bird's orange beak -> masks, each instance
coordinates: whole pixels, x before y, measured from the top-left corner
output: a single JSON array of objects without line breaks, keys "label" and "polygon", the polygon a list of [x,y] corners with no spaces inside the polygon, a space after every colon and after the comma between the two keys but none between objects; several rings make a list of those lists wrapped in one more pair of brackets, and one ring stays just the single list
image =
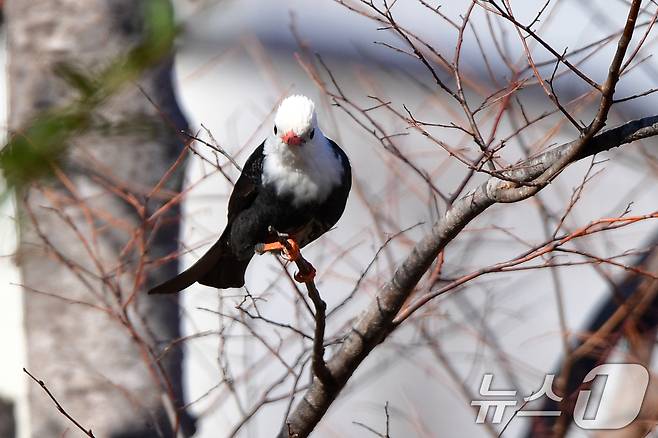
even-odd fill
[{"label": "bird's orange beak", "polygon": [[289,131],[282,137],[282,141],[287,144],[289,145],[293,145],[297,146],[302,144],[303,142],[302,138],[296,135],[293,131]]}]

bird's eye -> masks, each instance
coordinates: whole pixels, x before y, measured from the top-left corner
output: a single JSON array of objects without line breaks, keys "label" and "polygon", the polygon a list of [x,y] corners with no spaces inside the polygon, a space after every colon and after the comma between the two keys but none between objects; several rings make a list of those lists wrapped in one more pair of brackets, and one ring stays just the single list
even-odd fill
[{"label": "bird's eye", "polygon": [[274,134],[276,135],[278,131],[276,124],[274,127]]},{"label": "bird's eye", "polygon": [[314,135],[314,128],[310,133],[309,138],[312,139],[313,139]]}]

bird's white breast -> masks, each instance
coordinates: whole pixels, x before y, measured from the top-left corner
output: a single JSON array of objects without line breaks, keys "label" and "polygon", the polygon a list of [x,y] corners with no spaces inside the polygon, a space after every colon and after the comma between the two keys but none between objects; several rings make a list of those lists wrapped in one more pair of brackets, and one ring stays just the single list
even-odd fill
[{"label": "bird's white breast", "polygon": [[321,203],[326,199],[334,188],[340,184],[344,170],[341,158],[334,153],[333,149],[326,138],[320,133],[315,139],[300,146],[289,146],[281,142],[276,136],[268,138],[264,147],[264,155],[262,183],[273,187],[278,195],[285,196],[291,196],[293,205],[297,207],[309,203]]}]

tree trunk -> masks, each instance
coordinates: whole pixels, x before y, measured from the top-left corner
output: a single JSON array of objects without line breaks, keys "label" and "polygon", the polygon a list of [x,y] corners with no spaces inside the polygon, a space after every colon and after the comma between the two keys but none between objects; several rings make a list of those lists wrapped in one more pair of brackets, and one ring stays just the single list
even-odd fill
[{"label": "tree trunk", "polygon": [[16,438],[16,433],[15,422],[14,407],[13,403],[4,399],[0,398],[0,438]]},{"label": "tree trunk", "polygon": [[[21,196],[21,236],[18,258],[25,290],[25,319],[29,371],[42,380],[67,413],[98,437],[126,437],[175,436],[176,428],[190,435],[194,423],[182,412],[181,349],[172,348],[158,361],[154,360],[170,340],[179,337],[178,299],[153,299],[141,293],[148,286],[176,273],[175,261],[153,272],[139,268],[142,261],[161,257],[176,250],[178,231],[176,206],[158,223],[157,232],[144,219],[180,190],[183,172],[176,170],[158,193],[146,196],[181,153],[183,145],[175,130],[185,128],[185,121],[177,105],[173,89],[171,58],[142,74],[137,84],[129,83],[93,112],[94,128],[81,130],[70,138],[65,165],[58,177],[27,189]],[[9,126],[14,133],[40,112],[66,106],[77,98],[77,91],[54,72],[63,63],[92,74],[111,64],[120,55],[139,44],[145,35],[143,0],[7,0],[5,7],[8,41]],[[40,386],[29,382],[31,433],[33,437],[83,436],[61,413]],[[130,195],[146,208],[142,215],[131,201]],[[139,247],[145,241],[146,253]]]}]

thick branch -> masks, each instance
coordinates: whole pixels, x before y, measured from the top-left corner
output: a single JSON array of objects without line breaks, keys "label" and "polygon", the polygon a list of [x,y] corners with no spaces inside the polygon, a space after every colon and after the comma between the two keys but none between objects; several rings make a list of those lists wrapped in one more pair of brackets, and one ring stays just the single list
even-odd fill
[{"label": "thick branch", "polygon": [[[314,380],[301,401],[289,418],[279,437],[306,437],[313,430],[353,373],[370,352],[395,329],[394,319],[418,282],[431,265],[438,253],[472,220],[493,204],[507,201],[501,194],[506,192],[512,183],[496,178],[491,178],[473,192],[455,203],[432,228],[431,232],[419,241],[367,309],[345,340],[341,348],[327,363],[335,384],[331,386],[322,385],[318,380]],[[630,122],[595,136],[584,144],[581,139],[559,146],[510,168],[505,173],[505,177],[529,184],[557,162],[571,154],[578,148],[578,152],[570,162],[584,158],[636,140],[658,135],[658,115]]]}]

